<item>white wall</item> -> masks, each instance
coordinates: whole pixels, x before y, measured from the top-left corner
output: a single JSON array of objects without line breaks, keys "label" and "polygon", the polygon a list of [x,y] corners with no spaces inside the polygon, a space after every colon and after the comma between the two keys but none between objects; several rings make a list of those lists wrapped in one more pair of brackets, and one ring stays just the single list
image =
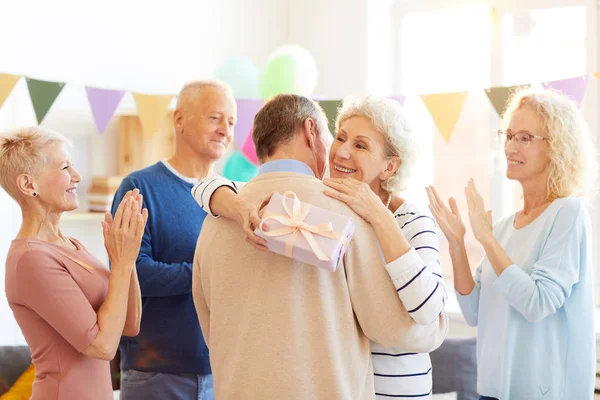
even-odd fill
[{"label": "white wall", "polygon": [[[109,0],[93,3],[74,0],[0,2],[0,72],[28,75],[35,78],[68,82],[44,121],[43,125],[68,135],[74,142],[73,161],[84,178],[79,192],[86,193],[92,175],[116,175],[116,133],[114,121],[101,138],[96,132],[83,86],[87,85],[152,93],[176,93],[185,81],[211,76],[216,68],[230,56],[241,55],[248,57],[261,69],[271,51],[286,43],[295,43],[306,47],[315,57],[320,73],[315,95],[332,98],[368,92],[368,42],[378,38],[368,35],[368,0],[289,1],[275,0],[223,0],[219,2],[184,0],[172,0],[160,6],[137,0]],[[0,130],[36,123],[25,82],[21,80],[0,111]],[[5,255],[20,223],[19,208],[3,191],[0,196],[0,287],[3,287]],[[80,238],[92,252],[102,259],[106,259],[98,221],[63,222],[64,233]],[[0,295],[0,344],[23,342],[4,295]],[[126,95],[117,112],[129,112],[135,110],[131,95]]]},{"label": "white wall", "polygon": [[[12,1],[0,3],[0,72],[22,74],[41,79],[69,82],[42,124],[68,135],[74,141],[73,160],[84,179],[79,192],[86,193],[92,175],[115,174],[116,133],[113,124],[101,138],[96,132],[85,94],[83,84],[153,93],[176,93],[185,81],[211,76],[218,65],[232,55],[245,55],[260,67],[273,50],[287,41],[288,29],[288,4],[279,0],[224,0],[219,2],[172,0],[160,6],[150,6],[151,2],[106,0],[97,3],[57,0],[39,1]],[[25,83],[22,79],[0,110],[0,130],[35,123],[35,118]],[[0,192],[0,287],[4,287],[4,267],[6,252],[20,225],[20,213],[17,206],[4,192]],[[64,232],[80,238],[99,258],[106,259],[98,220],[63,223]],[[3,293],[0,297],[0,345],[23,342]],[[120,106],[120,113],[135,109],[131,96],[127,95]],[[97,229],[89,229],[90,224],[97,224]]]},{"label": "white wall", "polygon": [[333,98],[338,98],[351,94],[361,94],[367,92],[367,0],[304,0],[302,1],[290,1],[290,12],[289,41],[305,47],[312,53],[316,60],[319,73],[318,83],[315,91],[315,95]]}]

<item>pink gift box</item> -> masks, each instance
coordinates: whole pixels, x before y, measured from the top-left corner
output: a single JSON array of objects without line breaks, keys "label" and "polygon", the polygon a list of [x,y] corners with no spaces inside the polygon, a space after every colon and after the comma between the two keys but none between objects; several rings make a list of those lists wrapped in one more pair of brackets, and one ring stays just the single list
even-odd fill
[{"label": "pink gift box", "polygon": [[278,193],[274,194],[265,208],[260,226],[255,229],[255,234],[267,241],[267,247],[270,251],[289,257],[306,264],[312,265],[335,272],[340,261],[343,256],[354,233],[355,228],[351,218],[308,204],[300,202],[294,192],[287,192],[282,195]]}]

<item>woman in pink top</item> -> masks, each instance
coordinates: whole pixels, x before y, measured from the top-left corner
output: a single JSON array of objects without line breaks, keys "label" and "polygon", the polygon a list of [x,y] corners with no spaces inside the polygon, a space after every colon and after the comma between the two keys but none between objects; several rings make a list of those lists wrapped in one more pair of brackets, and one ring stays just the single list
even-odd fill
[{"label": "woman in pink top", "polygon": [[5,289],[9,304],[31,350],[36,372],[32,400],[77,399],[113,399],[109,362],[114,357],[121,335],[134,336],[138,333],[141,315],[140,290],[135,269],[135,263],[147,217],[147,210],[142,210],[142,197],[136,189],[122,200],[114,219],[108,213],[102,223],[105,245],[112,267],[110,271],[88,252],[78,240],[61,235],[59,224],[62,213],[74,210],[79,206],[76,190],[80,177],[73,167],[67,147],[68,142],[62,135],[37,127],[19,129],[0,138],[0,186],[19,203],[22,211],[22,225],[15,240],[11,244],[6,263]]}]

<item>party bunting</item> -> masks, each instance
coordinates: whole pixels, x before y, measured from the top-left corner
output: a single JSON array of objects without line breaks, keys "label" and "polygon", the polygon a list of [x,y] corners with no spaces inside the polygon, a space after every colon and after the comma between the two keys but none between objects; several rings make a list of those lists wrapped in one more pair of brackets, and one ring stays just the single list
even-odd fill
[{"label": "party bunting", "polygon": [[390,98],[395,100],[397,101],[403,106],[406,99],[406,97],[404,96],[391,96]]},{"label": "party bunting", "polygon": [[150,138],[158,131],[167,113],[170,104],[173,98],[173,95],[151,95],[136,93],[132,93],[143,129],[145,137]]},{"label": "party bunting", "polygon": [[525,84],[523,85],[519,85],[504,87],[494,87],[485,89],[485,93],[493,106],[498,115],[502,118],[505,109],[508,101],[511,96],[515,93],[521,90],[528,89],[530,86],[530,84]]},{"label": "party bunting", "polygon": [[342,104],[342,100],[323,100],[319,102],[319,103],[325,113],[328,120],[328,124],[330,132],[335,136],[336,129],[335,127],[335,123],[338,111],[338,109]]},{"label": "party bunting", "polygon": [[234,140],[238,148],[242,148],[246,142],[247,138],[253,127],[254,119],[255,116],[265,102],[261,99],[257,100],[253,99],[236,99],[237,107],[237,121],[234,130]]},{"label": "party bunting", "polygon": [[20,76],[16,75],[0,73],[0,108],[3,104],[12,91],[14,87],[20,78]]},{"label": "party bunting", "polygon": [[97,128],[99,133],[103,134],[126,91],[103,89],[90,87],[86,87],[86,90],[92,113]]},{"label": "party bunting", "polygon": [[247,159],[253,163],[253,164],[258,165],[258,160],[254,143],[252,136],[252,131],[251,131],[246,140],[242,148],[242,152]]},{"label": "party bunting", "polygon": [[588,77],[587,75],[583,76],[572,78],[553,81],[547,82],[542,83],[545,89],[552,89],[557,91],[572,99],[576,103],[579,108],[582,102],[585,95],[587,85]]},{"label": "party bunting", "polygon": [[447,143],[449,143],[457,121],[463,108],[469,92],[451,92],[449,93],[444,93],[424,95],[420,96],[425,105],[429,111],[437,127]]},{"label": "party bunting", "polygon": [[63,82],[56,82],[39,80],[30,78],[26,78],[28,88],[38,123],[40,125],[66,83]]}]

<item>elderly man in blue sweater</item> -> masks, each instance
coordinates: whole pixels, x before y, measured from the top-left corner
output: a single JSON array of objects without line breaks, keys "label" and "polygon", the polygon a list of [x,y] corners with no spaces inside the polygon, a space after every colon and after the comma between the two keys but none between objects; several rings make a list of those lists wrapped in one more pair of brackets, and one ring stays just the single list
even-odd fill
[{"label": "elderly man in blue sweater", "polygon": [[124,179],[115,196],[112,209],[113,215],[125,192],[137,187],[144,196],[144,205],[150,213],[136,265],[141,289],[143,309],[139,336],[123,338],[120,345],[121,361],[121,400],[145,399],[214,399],[213,384],[208,352],[198,321],[192,297],[192,265],[197,239],[206,214],[189,194],[197,180],[212,174],[214,164],[224,153],[232,139],[237,113],[236,103],[228,86],[216,81],[197,81],[186,85],[179,94],[174,117],[176,148],[173,157],[132,173]]}]

